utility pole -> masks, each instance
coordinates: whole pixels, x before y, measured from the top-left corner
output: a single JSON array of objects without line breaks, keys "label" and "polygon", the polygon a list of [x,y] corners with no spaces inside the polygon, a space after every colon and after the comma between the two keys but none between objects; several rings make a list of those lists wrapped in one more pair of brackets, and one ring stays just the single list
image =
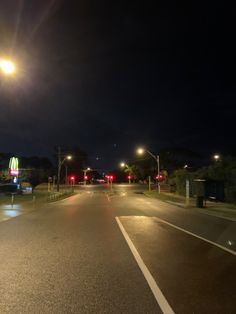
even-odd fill
[{"label": "utility pole", "polygon": [[68,185],[68,167],[66,163],[65,166],[65,184]]},{"label": "utility pole", "polygon": [[186,196],[185,200],[186,206],[189,206],[190,190],[190,184],[189,179],[186,179]]},{"label": "utility pole", "polygon": [[59,192],[60,179],[61,165],[61,147],[58,146],[58,165],[57,180],[57,192]]},{"label": "utility pole", "polygon": [[63,158],[64,156],[63,160],[61,160],[62,156],[61,153],[61,149],[62,148],[58,147],[58,164],[57,179],[57,192],[59,192],[60,186],[60,178],[61,168],[66,159],[69,160],[73,159],[72,158],[72,156],[70,155],[65,156],[64,154]]},{"label": "utility pole", "polygon": [[158,177],[157,182],[158,193],[160,194],[160,184],[159,180],[160,172],[160,159],[159,155],[155,155],[149,151],[147,149],[146,152],[156,160],[157,166],[157,179]]},{"label": "utility pole", "polygon": [[158,177],[158,192],[160,195],[160,185],[159,181],[160,171],[160,159],[158,154],[156,157],[157,165],[157,169],[158,175],[157,173]]}]

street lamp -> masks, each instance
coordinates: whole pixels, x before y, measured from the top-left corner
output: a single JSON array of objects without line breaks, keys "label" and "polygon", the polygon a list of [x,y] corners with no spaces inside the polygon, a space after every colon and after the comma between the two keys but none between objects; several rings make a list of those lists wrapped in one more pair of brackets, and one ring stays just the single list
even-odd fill
[{"label": "street lamp", "polygon": [[9,60],[4,59],[0,59],[0,68],[3,73],[9,75],[13,74],[15,71],[15,66],[13,62]]},{"label": "street lamp", "polygon": [[121,168],[125,168],[125,166],[128,173],[129,171],[128,178],[129,184],[131,184],[131,173],[129,165],[124,162],[121,162],[120,165]]},{"label": "street lamp", "polygon": [[219,154],[215,154],[213,157],[216,162],[220,160],[220,155]]},{"label": "street lamp", "polygon": [[[65,184],[68,185],[68,166],[65,162]],[[67,156],[66,157],[67,160],[71,160],[72,158],[73,157],[69,155]]]},{"label": "street lamp", "polygon": [[87,176],[87,172],[92,170],[91,169],[89,166],[88,168],[83,170],[84,174],[84,185],[86,185]]},{"label": "street lamp", "polygon": [[138,148],[137,151],[138,154],[140,155],[144,154],[145,150],[142,148]]},{"label": "street lamp", "polygon": [[[160,159],[159,155],[155,155],[148,150],[143,148],[138,148],[137,150],[137,154],[141,155],[145,153],[145,152],[149,154],[150,156],[154,158],[157,164],[157,177],[159,177],[160,171]],[[157,184],[158,188],[158,193],[160,193],[160,184],[158,180]]]},{"label": "street lamp", "polygon": [[71,160],[72,158],[72,156],[70,155],[65,156],[62,160],[61,152],[61,148],[59,146],[58,148],[58,168],[57,183],[57,192],[59,192],[60,188],[60,180],[61,168],[63,164],[66,160]]}]

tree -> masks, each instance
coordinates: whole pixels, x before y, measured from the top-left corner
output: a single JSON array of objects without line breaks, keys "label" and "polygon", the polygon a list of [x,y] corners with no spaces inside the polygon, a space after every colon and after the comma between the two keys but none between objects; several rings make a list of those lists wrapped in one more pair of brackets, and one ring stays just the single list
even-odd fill
[{"label": "tree", "polygon": [[222,161],[218,161],[206,167],[202,167],[195,171],[191,171],[191,172],[186,169],[179,169],[174,172],[171,177],[170,181],[170,185],[175,186],[176,192],[180,194],[184,195],[185,191],[185,182],[188,177],[192,191],[194,190],[194,179],[204,179],[208,184],[212,182],[218,185],[224,186],[224,191],[225,201],[230,202],[236,202],[236,158],[232,157],[224,157]]},{"label": "tree", "polygon": [[[83,169],[87,168],[88,164],[88,157],[86,152],[82,150],[77,146],[64,146],[60,148],[61,150],[61,159],[62,159],[69,155],[72,156],[72,159],[64,162],[61,169],[61,179],[65,178],[66,174],[66,166],[68,171],[67,174],[71,173],[77,177],[78,180],[79,175],[82,179],[83,177]],[[56,169],[57,167],[58,159],[58,147],[55,147],[55,155],[54,153]]]},{"label": "tree", "polygon": [[135,165],[127,165],[126,163],[124,171],[135,180],[137,179],[138,171],[137,166]]},{"label": "tree", "polygon": [[201,166],[201,162],[202,158],[199,154],[188,149],[182,148],[180,148],[176,147],[178,148],[173,148],[167,149],[160,151],[159,156],[160,154],[160,163],[161,169],[164,169],[168,171],[168,173],[173,173],[176,169],[180,169],[182,168],[186,165],[190,166],[192,169]]},{"label": "tree", "polygon": [[21,168],[20,173],[20,177],[22,181],[28,181],[34,186],[38,185],[39,183],[46,182],[48,181],[48,177],[51,177],[53,173],[53,166],[51,162],[48,158],[44,157],[41,157],[34,156],[30,157],[24,157],[20,158],[20,162]]},{"label": "tree", "polygon": [[4,183],[10,180],[9,173],[8,175],[8,170],[1,170],[0,175],[0,182]]}]

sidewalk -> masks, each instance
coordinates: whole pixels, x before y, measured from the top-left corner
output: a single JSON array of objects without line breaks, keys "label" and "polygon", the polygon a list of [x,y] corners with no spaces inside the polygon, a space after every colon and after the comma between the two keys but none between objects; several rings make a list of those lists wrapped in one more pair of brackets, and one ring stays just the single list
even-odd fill
[{"label": "sidewalk", "polygon": [[204,214],[210,215],[226,219],[233,221],[236,221],[236,205],[234,204],[218,202],[208,201],[204,204],[204,208],[197,208],[196,205],[196,199],[194,198],[190,198],[188,207],[187,205],[186,207],[186,201],[185,197],[177,195],[173,193],[162,192],[159,195],[157,191],[148,191],[143,193],[148,197],[156,198],[165,202],[181,207],[188,208],[192,210],[195,210]]},{"label": "sidewalk", "polygon": [[62,193],[58,193],[54,192],[49,194],[47,190],[39,188],[41,189],[35,190],[33,194],[19,195],[13,195],[15,196],[8,195],[0,196],[0,222],[20,215],[34,210],[39,207],[50,202],[54,202],[69,196],[73,195],[75,193],[68,193],[64,191]]},{"label": "sidewalk", "polygon": [[13,196],[9,195],[5,195],[0,197],[0,222],[1,222],[20,215],[33,210],[41,205],[46,203],[47,199],[45,193],[39,192],[41,193],[37,193],[25,195],[15,195]]}]

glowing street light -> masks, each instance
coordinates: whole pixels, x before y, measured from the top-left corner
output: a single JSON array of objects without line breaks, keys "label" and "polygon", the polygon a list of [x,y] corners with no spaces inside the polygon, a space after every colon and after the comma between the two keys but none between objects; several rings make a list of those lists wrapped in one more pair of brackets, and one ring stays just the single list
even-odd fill
[{"label": "glowing street light", "polygon": [[128,178],[129,182],[130,185],[131,183],[131,177],[132,179],[131,174],[129,170],[130,167],[128,166],[129,165],[124,162],[121,162],[120,165],[121,168],[125,168],[126,167],[129,172]]},{"label": "glowing street light", "polygon": [[[65,183],[67,186],[68,182],[68,167],[66,163],[65,164]],[[73,156],[69,155],[67,156],[66,156],[62,162],[61,166],[64,162],[66,161],[64,160],[70,160],[73,158],[71,157]]]},{"label": "glowing street light", "polygon": [[87,169],[83,170],[84,174],[84,184],[85,186],[88,179],[87,172],[92,170],[91,169],[89,166]]},{"label": "glowing street light", "polygon": [[[58,172],[58,177],[60,181],[60,177],[61,167],[64,163],[66,160],[71,160],[72,158],[72,156],[70,155],[66,155],[68,156],[65,156],[63,160],[61,160],[59,165]],[[65,183],[68,184],[68,180],[67,175],[68,177],[67,172],[68,174],[68,168],[66,164],[65,165],[65,179],[66,177]],[[58,186],[58,192],[59,190],[59,184]]]},{"label": "glowing street light", "polygon": [[[137,150],[137,154],[141,155],[145,153],[145,152],[149,154],[150,156],[154,158],[157,164],[157,176],[159,176],[160,172],[160,160],[159,155],[155,155],[146,149],[142,148],[138,148]],[[158,183],[158,193],[160,193],[160,184],[158,180],[157,185]]]},{"label": "glowing street light", "polygon": [[[66,160],[71,160],[72,158],[72,156],[70,155],[66,155],[63,160],[61,154],[61,149],[62,148],[58,147],[58,161],[57,178],[57,192],[59,192],[60,186],[60,180],[61,168],[63,164]],[[66,167],[66,172],[67,172],[67,168]],[[67,175],[66,173],[66,178],[67,176]]]},{"label": "glowing street light", "polygon": [[137,154],[141,155],[144,154],[145,150],[142,148],[138,148],[137,150]]},{"label": "glowing street light", "polygon": [[213,157],[215,161],[219,161],[220,159],[220,155],[219,154],[215,154]]},{"label": "glowing street light", "polygon": [[13,74],[15,71],[15,66],[13,62],[9,60],[4,59],[0,59],[0,68],[1,70],[4,74],[9,75]]}]

